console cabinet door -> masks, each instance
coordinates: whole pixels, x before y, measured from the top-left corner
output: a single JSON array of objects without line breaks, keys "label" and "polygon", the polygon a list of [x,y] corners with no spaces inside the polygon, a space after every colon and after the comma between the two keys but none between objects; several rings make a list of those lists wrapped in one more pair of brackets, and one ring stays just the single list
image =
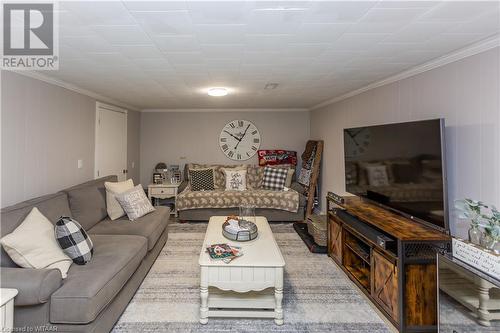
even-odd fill
[{"label": "console cabinet door", "polygon": [[328,224],[328,253],[338,264],[342,263],[342,229],[340,224],[336,221],[332,215],[330,214]]},{"label": "console cabinet door", "polygon": [[398,272],[396,264],[386,258],[381,254],[375,250],[373,252],[373,274],[372,297],[376,300],[378,304],[388,312],[395,321],[399,322],[398,313]]}]

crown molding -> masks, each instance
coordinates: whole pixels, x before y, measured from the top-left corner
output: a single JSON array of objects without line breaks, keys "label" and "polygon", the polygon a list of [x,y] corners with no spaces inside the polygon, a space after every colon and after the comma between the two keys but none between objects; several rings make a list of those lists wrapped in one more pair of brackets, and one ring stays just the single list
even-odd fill
[{"label": "crown molding", "polygon": [[247,108],[196,108],[184,109],[181,108],[177,109],[144,109],[140,112],[149,113],[176,113],[183,112],[181,113],[192,112],[309,112],[309,108]]},{"label": "crown molding", "polygon": [[97,101],[109,103],[129,110],[136,111],[140,111],[140,109],[136,107],[102,95],[79,87],[76,85],[57,79],[51,77],[37,72],[27,71],[12,71],[12,72],[35,79],[51,84],[58,86],[77,93],[93,98]]},{"label": "crown molding", "polygon": [[325,101],[310,108],[309,110],[316,110],[360,94],[367,91],[392,83],[408,78],[451,63],[463,59],[492,49],[500,46],[500,33],[493,36],[453,52],[407,70],[379,81],[370,84],[363,87]]}]

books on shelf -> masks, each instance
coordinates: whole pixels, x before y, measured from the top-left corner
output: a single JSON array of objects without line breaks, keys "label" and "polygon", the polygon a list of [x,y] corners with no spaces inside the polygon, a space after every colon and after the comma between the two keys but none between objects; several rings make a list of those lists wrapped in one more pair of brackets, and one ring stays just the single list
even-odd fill
[{"label": "books on shelf", "polygon": [[227,263],[231,262],[234,259],[238,257],[243,255],[243,252],[241,251],[241,247],[230,245],[226,243],[219,244],[214,244],[207,247],[206,250],[212,260],[221,260]]}]

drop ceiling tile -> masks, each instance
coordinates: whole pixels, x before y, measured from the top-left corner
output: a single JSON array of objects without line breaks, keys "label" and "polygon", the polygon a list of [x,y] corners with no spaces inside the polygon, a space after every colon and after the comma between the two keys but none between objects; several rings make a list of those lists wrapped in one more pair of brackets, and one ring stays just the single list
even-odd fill
[{"label": "drop ceiling tile", "polygon": [[146,71],[159,70],[169,70],[172,68],[169,62],[164,58],[135,58],[137,59],[132,59],[133,63],[140,68]]},{"label": "drop ceiling tile", "polygon": [[158,35],[152,37],[154,42],[162,52],[190,52],[199,51],[199,43],[194,35]]},{"label": "drop ceiling tile", "polygon": [[197,74],[200,76],[207,75],[208,71],[205,65],[203,64],[177,64],[173,66],[173,67],[176,73],[176,74],[181,75],[190,74],[192,75]]},{"label": "drop ceiling tile", "polygon": [[307,23],[301,25],[296,34],[294,38],[294,42],[313,43],[330,43],[336,40],[344,33],[349,29],[353,27],[353,24],[349,23]]},{"label": "drop ceiling tile", "polygon": [[424,42],[433,37],[437,34],[445,32],[451,29],[458,24],[454,23],[446,22],[416,22],[412,24],[395,33],[391,36],[384,40],[384,42],[395,43],[420,43]]},{"label": "drop ceiling tile", "polygon": [[331,45],[334,50],[345,51],[362,50],[371,47],[377,43],[389,37],[392,34],[380,33],[367,34],[353,33],[347,33],[343,35]]},{"label": "drop ceiling tile", "polygon": [[446,33],[437,36],[424,43],[424,49],[431,51],[439,51],[444,54],[453,51],[471,44],[480,40],[484,38],[484,36],[480,34],[456,34]]},{"label": "drop ceiling tile", "polygon": [[347,32],[350,33],[363,33],[367,34],[372,33],[394,33],[398,31],[404,27],[408,25],[408,23],[403,21],[399,21],[395,22],[360,22],[352,26]]},{"label": "drop ceiling tile", "polygon": [[169,52],[165,54],[168,60],[172,65],[195,64],[202,64],[204,63],[204,59],[203,55],[199,52]]},{"label": "drop ceiling tile", "polygon": [[188,35],[193,34],[193,26],[188,11],[184,10],[180,10],[176,11],[152,12],[130,11],[131,14],[140,25],[149,33],[153,35],[174,34],[179,34]]},{"label": "drop ceiling tile", "polygon": [[247,34],[244,40],[245,46],[247,51],[252,52],[272,51],[276,51],[284,48],[291,42],[294,37],[293,35],[279,34]]},{"label": "drop ceiling tile", "polygon": [[126,67],[132,64],[130,59],[117,52],[109,52],[105,53],[87,53],[87,55],[90,59],[95,61],[98,64],[102,66],[119,66]]},{"label": "drop ceiling tile", "polygon": [[131,25],[136,23],[128,11],[122,3],[118,1],[61,1],[59,4],[61,11],[68,11],[77,16],[80,22],[87,25]]},{"label": "drop ceiling tile", "polygon": [[253,2],[227,1],[217,1],[213,2],[203,1],[189,1],[188,4],[190,14],[194,24],[241,24],[247,22],[249,12],[254,6]]},{"label": "drop ceiling tile", "polygon": [[266,65],[272,64],[277,64],[283,61],[281,57],[284,55],[280,52],[245,52],[244,56],[243,57],[243,63],[247,64]]},{"label": "drop ceiling tile", "polygon": [[287,57],[294,57],[306,58],[317,57],[322,53],[329,48],[330,44],[319,44],[293,43],[288,45],[286,49]]},{"label": "drop ceiling tile", "polygon": [[114,45],[112,46],[115,51],[119,52],[125,56],[132,59],[143,58],[160,58],[164,56],[159,50],[157,46],[152,44],[133,44],[131,45]]},{"label": "drop ceiling tile", "polygon": [[355,22],[362,18],[367,13],[369,9],[375,6],[376,2],[374,1],[354,1],[350,2],[346,1],[341,2],[326,1],[322,2],[315,2],[308,11],[304,21],[308,23],[328,23],[351,22]]},{"label": "drop ceiling tile", "polygon": [[492,1],[489,2],[485,1],[457,1],[455,2],[444,2],[432,9],[426,14],[422,16],[419,20],[424,21],[469,21],[476,16],[496,10],[498,7],[498,2]]},{"label": "drop ceiling tile", "polygon": [[385,0],[381,0],[383,1],[379,1],[376,5],[375,8],[429,8],[434,7],[440,4],[440,2],[438,1],[401,1]]},{"label": "drop ceiling tile", "polygon": [[174,0],[176,1],[122,1],[127,9],[130,11],[149,11],[151,12],[164,11],[187,10],[187,1],[180,1]]},{"label": "drop ceiling tile", "polygon": [[307,11],[306,9],[294,10],[265,10],[257,9],[252,12],[248,25],[248,32],[251,34],[291,34],[296,32],[301,24]]},{"label": "drop ceiling tile", "polygon": [[397,53],[391,60],[392,62],[396,62],[400,60],[401,59],[406,59],[404,60],[411,63],[420,64],[429,61],[436,58],[440,56],[440,53],[435,51],[428,51],[422,50],[424,51],[414,50],[407,50]]},{"label": "drop ceiling tile", "polygon": [[195,26],[197,38],[201,44],[241,44],[244,40],[247,27],[245,24],[199,24]]},{"label": "drop ceiling tile", "polygon": [[347,51],[337,50],[332,47],[328,50],[327,50],[315,59],[316,62],[323,63],[345,64],[346,62],[350,62],[353,58],[359,54],[359,52],[351,51]]},{"label": "drop ceiling tile", "polygon": [[239,67],[241,60],[240,58],[206,58],[205,61],[206,65],[210,68],[211,67],[219,67],[224,66],[235,67],[233,66]]},{"label": "drop ceiling tile", "polygon": [[500,11],[497,10],[491,13],[487,13],[480,16],[472,20],[456,25],[455,28],[449,30],[448,32],[453,33],[483,33],[492,35],[500,32]]},{"label": "drop ceiling tile", "polygon": [[427,8],[371,8],[368,12],[358,23],[387,23],[404,22],[408,23],[424,13],[429,9]]},{"label": "drop ceiling tile", "polygon": [[61,43],[70,47],[74,48],[83,52],[113,52],[112,46],[105,40],[97,35],[92,36],[85,36],[69,37],[65,37],[61,38]]},{"label": "drop ceiling tile", "polygon": [[201,51],[206,58],[241,58],[244,51],[244,44],[201,44]]},{"label": "drop ceiling tile", "polygon": [[91,26],[91,29],[98,33],[100,36],[112,44],[131,44],[150,43],[151,41],[149,37],[139,26],[135,25],[126,25],[122,26],[115,25],[111,26]]}]

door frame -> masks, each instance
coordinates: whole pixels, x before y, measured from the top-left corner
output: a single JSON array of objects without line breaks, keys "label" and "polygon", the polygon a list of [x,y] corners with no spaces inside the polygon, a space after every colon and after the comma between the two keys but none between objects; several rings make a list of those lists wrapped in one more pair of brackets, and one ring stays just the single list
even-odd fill
[{"label": "door frame", "polygon": [[[127,148],[128,148],[128,110],[113,105],[100,102],[96,102],[95,123],[95,131],[94,154],[94,180],[100,177],[98,170],[99,161],[98,160],[98,151],[99,135],[100,113],[100,109],[107,111],[117,112],[125,114],[125,135],[127,142]],[[125,149],[126,165],[128,162],[127,149]],[[128,164],[124,167],[128,168]]]}]

